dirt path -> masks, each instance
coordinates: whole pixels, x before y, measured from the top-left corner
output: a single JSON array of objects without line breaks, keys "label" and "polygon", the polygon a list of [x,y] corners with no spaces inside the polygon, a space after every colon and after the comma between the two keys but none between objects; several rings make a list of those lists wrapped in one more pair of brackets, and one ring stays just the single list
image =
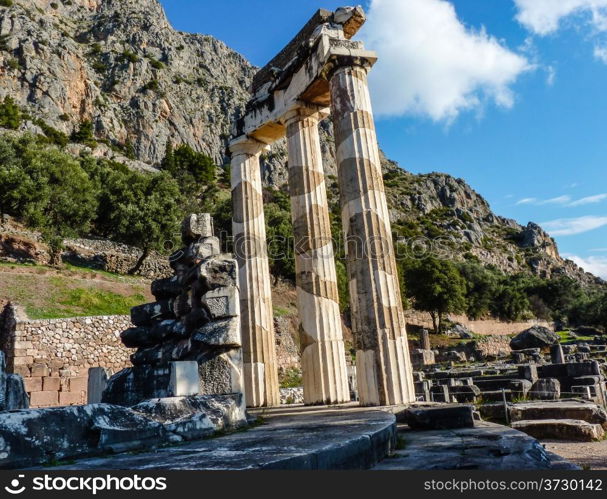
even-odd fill
[{"label": "dirt path", "polygon": [[596,442],[575,442],[553,441],[547,440],[542,442],[545,446],[547,450],[559,455],[571,462],[576,464],[585,469],[598,470],[607,470],[607,440]]}]

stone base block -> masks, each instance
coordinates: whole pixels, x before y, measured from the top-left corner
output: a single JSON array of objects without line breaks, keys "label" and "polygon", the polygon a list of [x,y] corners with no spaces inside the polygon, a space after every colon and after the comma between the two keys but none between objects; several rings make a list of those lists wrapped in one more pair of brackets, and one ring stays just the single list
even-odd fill
[{"label": "stone base block", "polygon": [[412,429],[419,430],[431,430],[461,428],[470,428],[474,427],[473,411],[473,406],[461,405],[453,405],[451,406],[425,407],[411,408],[405,410],[402,415],[398,415],[398,419],[407,423]]},{"label": "stone base block", "polygon": [[24,410],[0,413],[0,468],[23,468],[54,461],[126,451],[148,449],[159,445],[196,439],[211,435],[216,431],[234,429],[246,425],[243,395],[215,395],[151,400],[132,408],[106,404]]},{"label": "stone base block", "polygon": [[551,439],[588,442],[602,440],[606,434],[600,424],[592,424],[582,420],[566,419],[547,419],[545,420],[526,420],[516,421],[512,423],[512,428],[519,430],[538,439]]},{"label": "stone base block", "polygon": [[131,368],[126,368],[110,378],[108,385],[102,396],[102,402],[107,403],[126,406],[132,406],[148,399],[200,394],[200,380],[198,375],[196,362],[171,362],[167,367],[135,366]]}]

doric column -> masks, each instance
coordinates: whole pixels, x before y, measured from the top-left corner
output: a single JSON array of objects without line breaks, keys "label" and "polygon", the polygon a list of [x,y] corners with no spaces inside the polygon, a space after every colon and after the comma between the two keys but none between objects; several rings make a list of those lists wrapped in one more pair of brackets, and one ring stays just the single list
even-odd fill
[{"label": "doric column", "polygon": [[286,115],[289,179],[294,237],[298,310],[299,314],[304,394],[305,404],[332,404],[350,401],[345,358],[332,239],[318,128],[318,109],[301,107]]},{"label": "doric column", "polygon": [[386,198],[367,80],[367,69],[361,66],[365,62],[347,57],[332,61],[329,76],[344,235],[346,240],[347,262],[352,313],[352,327],[357,349],[356,363],[359,397],[362,405],[388,405],[412,402],[415,398],[410,359]]},{"label": "doric column", "polygon": [[240,306],[243,349],[245,392],[248,407],[273,406],[280,404],[275,349],[275,339],[269,268],[267,254],[266,237],[259,156],[266,145],[247,137],[240,137],[229,144],[232,155],[231,169],[234,251],[239,267]]}]

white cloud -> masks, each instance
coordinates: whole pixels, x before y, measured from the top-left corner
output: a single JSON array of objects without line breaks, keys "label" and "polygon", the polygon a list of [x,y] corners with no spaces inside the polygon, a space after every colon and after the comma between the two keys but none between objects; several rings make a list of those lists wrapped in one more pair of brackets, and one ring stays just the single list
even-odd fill
[{"label": "white cloud", "polygon": [[607,29],[607,0],[514,0],[518,11],[516,19],[528,29],[538,35],[545,36],[558,30],[561,24],[564,19],[575,15],[587,15],[588,22],[596,29],[601,31]]},{"label": "white cloud", "polygon": [[582,216],[584,217],[572,218],[566,218],[549,221],[541,224],[548,233],[553,236],[566,236],[579,234],[594,230],[607,225],[607,216]]},{"label": "white cloud", "polygon": [[599,256],[591,256],[587,258],[583,258],[578,256],[569,254],[565,254],[564,257],[569,259],[573,261],[587,272],[589,272],[596,276],[600,277],[603,279],[607,280],[607,257]]},{"label": "white cloud", "polygon": [[[565,20],[570,20],[575,23],[590,27],[593,36],[607,31],[607,0],[514,0],[518,11],[516,19],[529,30],[537,35],[544,36],[556,32],[563,24]],[[607,45],[597,41],[594,48],[594,54],[595,58],[607,64]]]},{"label": "white cloud", "polygon": [[570,203],[569,206],[574,207],[586,205],[591,204],[596,204],[601,202],[607,199],[607,193],[600,194],[586,197],[585,197]]},{"label": "white cloud", "polygon": [[567,204],[571,202],[571,197],[568,195],[559,196],[554,198],[543,200],[536,198],[530,197],[532,198],[524,198],[518,201],[515,205],[530,205],[530,204],[539,206],[544,205],[562,205]]},{"label": "white cloud", "polygon": [[369,48],[377,51],[380,55],[379,61],[370,75],[376,113],[386,116],[395,116],[409,114],[427,116],[436,121],[453,121],[462,111],[481,110],[487,101],[493,101],[499,106],[507,108],[513,106],[514,98],[511,86],[522,73],[533,68],[526,58],[511,51],[484,30],[474,30],[467,27],[458,19],[453,5],[445,0],[372,0],[368,13],[368,19],[361,34]]},{"label": "white cloud", "polygon": [[594,56],[601,61],[607,64],[607,46],[601,46],[597,45],[594,49]]},{"label": "white cloud", "polygon": [[537,198],[524,198],[517,201],[516,205],[522,205],[535,204],[539,201],[538,200]]},{"label": "white cloud", "polygon": [[564,195],[544,200],[533,197],[525,198],[519,200],[515,205],[534,205],[538,206],[549,205],[564,205],[568,207],[574,207],[583,206],[591,204],[597,204],[607,199],[607,193],[589,196],[572,201],[572,197],[568,195]]},{"label": "white cloud", "polygon": [[607,252],[607,248],[593,248],[595,249],[591,249],[590,252]]},{"label": "white cloud", "polygon": [[558,205],[565,204],[569,203],[571,201],[571,197],[567,195],[557,197],[553,198],[539,202],[540,205],[545,205],[554,204]]}]

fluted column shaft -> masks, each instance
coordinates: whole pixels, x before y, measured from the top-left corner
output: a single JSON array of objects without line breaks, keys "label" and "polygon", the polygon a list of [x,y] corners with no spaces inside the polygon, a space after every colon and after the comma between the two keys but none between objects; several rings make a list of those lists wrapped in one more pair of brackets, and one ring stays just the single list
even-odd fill
[{"label": "fluted column shaft", "polygon": [[340,63],[330,76],[330,86],[344,235],[346,240],[347,260],[352,317],[352,327],[357,350],[356,362],[359,397],[362,405],[391,405],[415,401],[412,372],[387,205],[365,67]]},{"label": "fluted column shaft", "polygon": [[275,350],[275,339],[269,268],[267,256],[266,237],[259,156],[265,145],[252,139],[243,137],[232,142],[229,147],[232,153],[231,172],[234,250],[239,267],[240,304],[243,351],[243,366],[246,400],[248,407],[274,406],[280,403]]},{"label": "fluted column shaft", "polygon": [[287,132],[289,179],[294,237],[297,295],[301,339],[304,400],[306,404],[332,404],[350,401],[340,312],[337,281],[328,206],[318,128],[318,114],[315,109],[301,107],[287,115]]}]

